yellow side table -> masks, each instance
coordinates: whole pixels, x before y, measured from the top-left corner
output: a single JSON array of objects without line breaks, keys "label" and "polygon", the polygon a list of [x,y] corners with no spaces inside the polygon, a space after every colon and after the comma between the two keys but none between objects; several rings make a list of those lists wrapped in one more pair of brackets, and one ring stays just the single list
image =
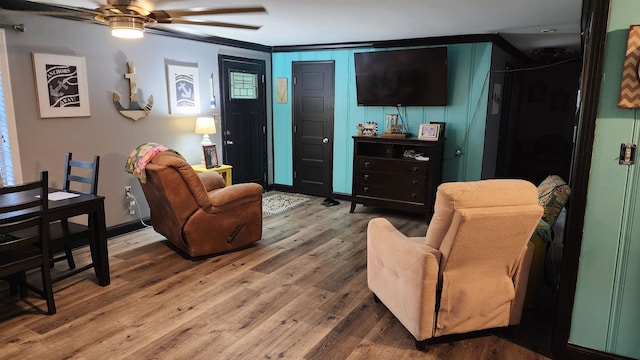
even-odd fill
[{"label": "yellow side table", "polygon": [[204,165],[198,164],[196,165],[191,165],[193,169],[197,172],[208,172],[215,171],[221,174],[225,180],[227,186],[232,185],[232,166],[223,164],[218,167],[207,169]]}]

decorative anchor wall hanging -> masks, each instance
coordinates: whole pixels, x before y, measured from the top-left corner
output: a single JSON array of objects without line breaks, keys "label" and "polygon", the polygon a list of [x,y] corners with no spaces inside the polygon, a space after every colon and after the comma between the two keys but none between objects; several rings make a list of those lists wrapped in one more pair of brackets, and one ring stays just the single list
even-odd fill
[{"label": "decorative anchor wall hanging", "polygon": [[129,80],[130,90],[130,104],[128,109],[123,107],[120,103],[120,99],[119,94],[113,93],[113,102],[117,109],[122,115],[135,121],[136,121],[144,117],[150,112],[153,105],[153,94],[147,100],[147,105],[141,108],[141,104],[138,101],[138,90],[136,80],[137,77],[133,63],[130,59],[127,63],[128,67],[128,72],[123,76]]}]

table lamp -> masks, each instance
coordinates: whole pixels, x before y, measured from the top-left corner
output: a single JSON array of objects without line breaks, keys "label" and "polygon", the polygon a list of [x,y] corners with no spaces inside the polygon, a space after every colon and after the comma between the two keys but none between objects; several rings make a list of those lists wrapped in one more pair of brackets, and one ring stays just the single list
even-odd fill
[{"label": "table lamp", "polygon": [[[197,134],[202,134],[203,136],[201,146],[212,145],[212,142],[210,141],[209,134],[215,134],[216,130],[215,121],[213,117],[199,117],[196,119],[195,132]],[[204,154],[203,152],[202,163],[200,164],[205,165]]]}]

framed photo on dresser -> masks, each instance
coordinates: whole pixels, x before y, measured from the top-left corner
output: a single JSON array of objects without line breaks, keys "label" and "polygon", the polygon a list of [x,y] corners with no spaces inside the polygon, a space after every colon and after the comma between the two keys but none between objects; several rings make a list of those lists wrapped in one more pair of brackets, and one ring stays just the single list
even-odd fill
[{"label": "framed photo on dresser", "polygon": [[418,137],[419,140],[438,141],[440,133],[440,124],[434,123],[429,124],[421,124],[420,127]]}]

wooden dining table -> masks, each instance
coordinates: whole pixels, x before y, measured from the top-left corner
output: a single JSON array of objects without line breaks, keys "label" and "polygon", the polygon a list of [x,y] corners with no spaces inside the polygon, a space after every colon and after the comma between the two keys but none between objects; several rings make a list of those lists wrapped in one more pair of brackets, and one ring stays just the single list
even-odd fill
[{"label": "wooden dining table", "polygon": [[[98,284],[101,286],[106,286],[110,284],[110,275],[107,242],[104,203],[104,196],[71,191],[63,192],[61,189],[49,188],[48,215],[49,221],[52,222],[84,214],[88,214],[88,225],[91,231],[92,236],[95,242],[95,246],[91,246],[91,255]],[[24,202],[26,197],[31,196],[39,196],[39,191],[34,189],[33,194],[26,192],[18,194],[10,194],[0,195],[0,207],[7,206],[18,203]],[[67,194],[72,194],[77,196],[65,198],[58,200],[51,200],[52,196],[59,195],[65,196]]]}]

